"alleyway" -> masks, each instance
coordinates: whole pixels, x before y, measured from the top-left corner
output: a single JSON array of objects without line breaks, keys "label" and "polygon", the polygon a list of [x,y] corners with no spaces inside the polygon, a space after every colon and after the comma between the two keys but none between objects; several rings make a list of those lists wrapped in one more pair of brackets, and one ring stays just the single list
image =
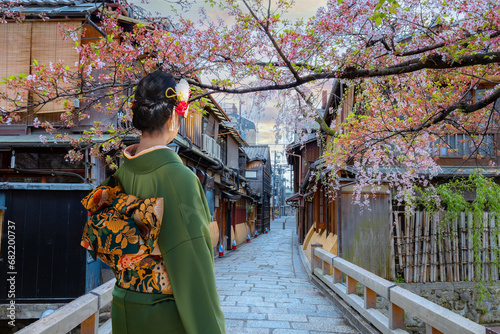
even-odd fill
[{"label": "alleyway", "polygon": [[217,258],[215,262],[217,284],[223,312],[226,316],[227,334],[291,334],[358,333],[358,331],[348,323],[337,308],[309,281],[300,260],[296,245],[295,222],[293,217],[289,217],[286,224],[286,230],[281,229],[284,218],[271,222],[271,230],[269,234],[260,235],[249,243],[240,245],[236,251],[227,252],[223,258]]}]

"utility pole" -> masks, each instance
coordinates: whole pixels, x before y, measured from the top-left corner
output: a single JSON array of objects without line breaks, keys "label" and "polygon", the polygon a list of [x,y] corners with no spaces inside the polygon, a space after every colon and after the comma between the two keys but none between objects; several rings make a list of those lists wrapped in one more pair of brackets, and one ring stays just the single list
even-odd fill
[{"label": "utility pole", "polygon": [[273,219],[277,218],[275,217],[274,216],[274,212],[277,205],[276,206],[277,198],[277,177],[276,173],[277,157],[277,153],[275,149],[274,156],[274,165],[273,180],[274,178],[273,187],[274,185],[273,194]]},{"label": "utility pole", "polygon": [[282,216],[283,212],[281,211],[283,206],[283,181],[281,177],[282,171],[281,166],[277,168],[279,168],[280,182],[280,186],[278,192],[279,190],[279,207],[280,217]]},{"label": "utility pole", "polygon": [[238,130],[241,136],[242,128],[243,128],[242,125],[242,118],[241,114],[242,108],[242,104],[244,104],[244,101],[241,101],[240,99],[239,104],[239,115],[238,126]]}]

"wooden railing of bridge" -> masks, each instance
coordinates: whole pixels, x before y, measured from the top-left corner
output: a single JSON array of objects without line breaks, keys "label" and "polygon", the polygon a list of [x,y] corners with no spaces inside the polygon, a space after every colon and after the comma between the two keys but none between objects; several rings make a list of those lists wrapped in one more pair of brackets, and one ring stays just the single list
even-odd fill
[{"label": "wooden railing of bridge", "polygon": [[[311,248],[311,270],[314,275],[352,307],[363,317],[383,333],[399,334],[408,333],[405,329],[404,320],[405,312],[423,321],[426,325],[426,334],[452,333],[457,334],[486,334],[486,328],[428,300],[400,287],[395,284],[326,251],[322,249],[320,244],[313,244]],[[80,325],[80,334],[94,334],[101,333],[99,326],[99,313],[101,309],[112,301],[112,291],[115,283],[113,279],[43,318],[16,333],[22,334],[35,333],[39,334],[58,333],[66,333]],[[377,309],[377,295],[387,300],[389,305],[387,316]],[[358,283],[364,287],[364,299],[356,294]]]},{"label": "wooden railing of bridge", "polygon": [[[311,244],[311,270],[314,275],[352,307],[363,317],[383,333],[409,333],[405,329],[404,321],[405,313],[418,318],[426,324],[426,334],[452,333],[457,334],[486,334],[486,328],[428,300],[398,286],[392,282],[384,279],[368,271],[322,249],[322,244]],[[388,301],[388,316],[384,315],[377,307],[377,295]],[[364,299],[356,294],[358,283],[364,287]]]},{"label": "wooden railing of bridge", "polygon": [[[17,332],[19,334],[26,334],[30,333],[43,334],[63,334],[67,333],[76,327],[80,325],[80,334],[93,334],[102,333],[103,331],[99,330],[99,313],[102,308],[111,303],[112,299],[112,292],[116,280],[113,279],[93,290],[58,309],[51,314],[33,323]],[[105,332],[110,333],[110,330]]]}]

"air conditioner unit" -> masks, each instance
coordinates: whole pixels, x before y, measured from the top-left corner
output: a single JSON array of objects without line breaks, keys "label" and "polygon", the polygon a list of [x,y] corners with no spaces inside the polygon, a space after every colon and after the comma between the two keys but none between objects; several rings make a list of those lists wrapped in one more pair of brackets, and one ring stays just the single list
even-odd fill
[{"label": "air conditioner unit", "polygon": [[220,145],[219,145],[215,143],[214,146],[215,150],[214,148],[214,158],[219,159],[217,160],[221,160],[220,153]]},{"label": "air conditioner unit", "polygon": [[208,147],[208,154],[211,156],[213,156],[214,149],[215,141],[214,139],[210,138],[209,144]]},{"label": "air conditioner unit", "polygon": [[208,153],[210,152],[210,150],[212,143],[213,139],[209,136],[205,134],[202,134],[202,139],[203,143],[202,147],[202,151]]}]

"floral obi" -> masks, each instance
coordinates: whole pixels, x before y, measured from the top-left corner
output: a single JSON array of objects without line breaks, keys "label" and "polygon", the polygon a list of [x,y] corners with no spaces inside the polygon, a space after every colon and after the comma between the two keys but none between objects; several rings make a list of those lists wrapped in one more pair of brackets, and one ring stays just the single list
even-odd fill
[{"label": "floral obi", "polygon": [[116,176],[111,176],[82,200],[82,204],[89,212],[89,219],[84,228],[81,245],[88,250],[94,259],[98,257],[105,263],[111,267],[116,277],[118,287],[138,292],[165,294],[172,294],[171,286],[157,242],[163,215],[163,198],[140,199],[132,195],[125,194]]}]

